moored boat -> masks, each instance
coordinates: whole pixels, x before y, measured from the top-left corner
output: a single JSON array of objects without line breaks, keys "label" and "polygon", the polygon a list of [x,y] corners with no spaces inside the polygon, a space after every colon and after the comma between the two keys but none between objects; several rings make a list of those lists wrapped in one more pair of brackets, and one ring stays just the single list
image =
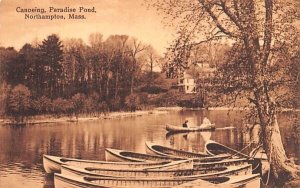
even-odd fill
[{"label": "moored boat", "polygon": [[194,162],[206,162],[219,161],[230,157],[231,155],[222,154],[217,156],[213,156],[203,153],[198,153],[181,150],[176,149],[160,145],[149,142],[146,142],[146,151],[149,155],[150,154],[165,156],[172,157],[176,157],[193,158],[194,160]]},{"label": "moored boat", "polygon": [[224,145],[220,143],[210,140],[206,142],[205,146],[205,150],[208,154],[213,155],[225,154],[229,154],[233,156],[235,156],[247,158],[251,158],[250,156],[241,152]]},{"label": "moored boat", "polygon": [[254,173],[263,173],[265,172],[261,170],[263,169],[267,169],[268,168],[268,164],[267,160],[263,159],[254,158],[248,155],[236,150],[217,142],[210,140],[205,144],[205,151],[209,154],[214,155],[225,154],[229,154],[236,157],[241,157],[249,159],[249,161],[252,165],[254,170]]},{"label": "moored boat", "polygon": [[64,166],[63,164],[61,172],[63,174],[75,176],[84,176],[117,177],[172,177],[183,176],[196,175],[208,173],[218,172],[222,171],[227,170],[227,167],[205,168],[199,169],[193,170],[195,169],[188,169],[182,170],[184,169],[176,170],[169,170],[145,169],[141,170],[137,169],[113,169],[91,168],[84,168],[72,166]]},{"label": "moored boat", "polygon": [[235,159],[225,159],[220,161],[208,162],[194,162],[194,169],[201,168],[211,168],[215,167],[232,166],[238,166],[248,164],[252,164],[251,161],[251,160],[244,158],[239,158]]},{"label": "moored boat", "polygon": [[211,124],[207,125],[206,123],[204,126],[204,124],[198,127],[187,127],[177,126],[169,124],[166,125],[166,130],[170,132],[188,132],[203,131],[207,131],[214,130],[215,128],[215,124]]},{"label": "moored boat", "polygon": [[261,173],[260,161],[254,159],[240,158],[235,158],[231,159],[225,159],[220,161],[208,162],[194,162],[194,169],[203,168],[211,168],[229,166],[238,166],[247,164],[251,164],[253,169],[252,173]]},{"label": "moored boat", "polygon": [[192,176],[197,176],[198,178],[211,177],[230,175],[234,175],[247,174],[251,173],[252,169],[251,165],[245,165],[238,166],[220,167],[211,168],[193,169],[168,170],[146,169],[142,170],[134,169],[112,169],[90,168],[85,168],[70,166],[62,166],[62,171],[61,169],[62,174],[77,176],[110,177],[130,177],[134,178],[149,177],[147,178],[154,177],[169,177]]},{"label": "moored boat", "polygon": [[152,143],[148,141],[146,143],[145,141],[146,149],[146,153],[154,155],[169,156],[176,156],[190,158],[200,158],[210,156],[210,155],[203,153],[197,153],[180,150],[179,150],[164,146]]},{"label": "moored boat", "polygon": [[72,158],[68,158],[55,156],[47,155],[43,155],[43,165],[46,172],[47,173],[61,172],[61,165],[70,165],[83,167],[87,167],[108,168],[116,169],[125,168],[140,168],[138,169],[145,168],[160,168],[167,169],[182,168],[182,165],[177,163],[173,161],[169,161],[149,162],[113,162],[105,161],[85,160]]},{"label": "moored boat", "polygon": [[254,150],[251,151],[249,155],[255,159],[260,160],[261,162],[261,171],[260,171],[263,176],[269,172],[270,168],[270,163],[269,163],[267,155],[265,151],[262,147],[263,146],[259,146],[259,147],[254,149]]},{"label": "moored boat", "polygon": [[[129,177],[114,177],[88,176],[78,177],[70,175],[59,174],[55,174],[54,182],[56,188],[79,188],[77,187],[83,188],[94,187],[92,188],[107,187],[141,187],[139,188],[146,187],[171,187],[199,179],[203,179],[209,181],[216,181],[225,177],[220,174],[216,175],[214,172],[209,175],[206,174],[202,175],[185,176],[173,177],[139,177],[135,178]],[[247,170],[243,170],[243,173],[240,171],[232,172],[232,174],[239,174],[239,175],[243,174],[247,174],[248,172],[249,165],[244,167]]]},{"label": "moored boat", "polygon": [[186,158],[180,157],[174,157],[162,156],[145,154],[131,151],[120,150],[116,149],[106,148],[105,153],[105,157],[107,161],[114,161],[118,162],[118,161],[122,162],[126,161],[133,162],[140,162],[159,161],[163,161],[178,160],[182,160]]}]

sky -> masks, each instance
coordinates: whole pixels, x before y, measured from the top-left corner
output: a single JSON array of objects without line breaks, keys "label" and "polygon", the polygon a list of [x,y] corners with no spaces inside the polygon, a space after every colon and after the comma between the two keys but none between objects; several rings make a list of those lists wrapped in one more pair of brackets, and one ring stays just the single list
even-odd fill
[{"label": "sky", "polygon": [[[12,46],[19,50],[25,43],[30,43],[37,39],[41,41],[49,35],[54,33],[59,35],[61,39],[74,38],[81,38],[86,42],[88,42],[88,36],[92,33],[98,32],[103,34],[105,38],[112,34],[124,34],[135,37],[143,42],[147,44],[151,44],[158,52],[163,53],[168,45],[171,41],[173,36],[171,28],[166,28],[161,22],[161,16],[159,16],[155,10],[148,10],[146,6],[143,4],[143,0],[0,0],[0,46],[4,46],[7,47]],[[50,6],[57,8],[69,7],[78,9],[80,5],[87,8],[95,7],[96,13],[85,13],[86,19],[82,20],[71,20],[67,19],[63,20],[26,20],[24,13],[18,13],[16,10],[17,7],[26,8],[45,8],[47,12]],[[64,14],[68,17],[68,13]]]}]

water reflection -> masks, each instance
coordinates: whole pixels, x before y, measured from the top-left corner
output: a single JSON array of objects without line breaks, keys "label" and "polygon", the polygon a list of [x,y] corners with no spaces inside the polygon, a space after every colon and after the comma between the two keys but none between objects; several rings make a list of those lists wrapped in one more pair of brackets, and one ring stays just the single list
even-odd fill
[{"label": "water reflection", "polygon": [[44,183],[43,188],[54,188],[54,175],[52,174],[45,174],[44,177]]},{"label": "water reflection", "polygon": [[211,140],[212,132],[210,131],[202,131],[204,132],[200,132],[200,134],[202,137],[205,143],[206,142],[208,141]]},{"label": "water reflection", "polygon": [[[62,123],[22,127],[0,126],[0,187],[28,188],[37,187],[53,187],[53,177],[44,176],[42,164],[42,154],[58,155],[69,157],[99,160],[105,160],[104,151],[106,147],[130,150],[140,152],[145,152],[145,141],[149,141],[184,150],[199,152],[203,152],[205,141],[210,138],[236,149],[240,149],[246,146],[249,141],[248,135],[243,132],[241,113],[239,112],[229,114],[225,111],[181,111],[167,114],[128,118],[81,122],[77,123]],[[167,123],[179,125],[187,118],[198,127],[201,123],[206,115],[217,128],[228,128],[221,130],[218,129],[213,132],[201,132],[178,134],[166,134],[165,125]],[[291,139],[292,128],[284,115],[279,119],[283,141],[288,155],[299,158],[300,154],[298,144],[300,139]],[[233,126],[237,128],[234,129],[226,129]]]}]

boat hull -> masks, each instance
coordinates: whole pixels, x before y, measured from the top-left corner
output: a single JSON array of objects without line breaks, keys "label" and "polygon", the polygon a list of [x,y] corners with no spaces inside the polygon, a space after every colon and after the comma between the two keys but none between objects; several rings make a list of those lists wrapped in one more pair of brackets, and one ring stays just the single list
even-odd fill
[{"label": "boat hull", "polygon": [[216,167],[233,166],[239,166],[243,165],[248,164],[252,161],[244,158],[240,158],[238,159],[227,159],[220,161],[210,162],[206,162],[194,163],[194,169],[203,168],[212,168]]},{"label": "boat hull", "polygon": [[61,170],[61,165],[69,165],[83,167],[107,168],[115,169],[128,168],[132,168],[136,169],[137,168],[141,169],[148,168],[158,168],[156,169],[164,168],[168,169],[169,168],[177,168],[178,164],[177,164],[172,161],[149,162],[114,162],[102,161],[86,160],[70,158],[59,157],[55,156],[45,155],[43,157],[43,165],[46,172],[47,173],[51,173],[60,172]]},{"label": "boat hull", "polygon": [[75,178],[71,176],[67,176],[59,174],[55,174],[54,179],[54,187],[57,188],[108,188],[107,186],[99,185],[86,182],[83,181],[82,178]]},{"label": "boat hull", "polygon": [[195,161],[193,162],[209,162],[220,161],[228,158],[232,155],[223,155],[213,156],[202,153],[197,153],[181,150],[179,150],[171,148],[164,146],[159,145],[148,142],[146,142],[146,153],[154,155],[159,155],[169,157],[174,157],[191,158]]},{"label": "boat hull", "polygon": [[[60,174],[55,174],[55,188],[64,188],[68,187],[75,188],[79,187],[83,188],[92,187],[96,188],[103,187],[137,187],[141,188],[146,187],[171,187],[199,179],[199,178],[208,181],[217,181],[217,179],[221,179],[226,177],[220,173],[217,175],[213,173],[209,175],[206,174],[201,176],[197,175],[193,176],[168,177],[155,177],[157,178],[150,177],[144,178],[146,177],[140,177],[136,178],[130,177],[119,177],[89,176],[77,177],[68,175]],[[239,174],[237,175],[245,174],[247,170],[243,170],[243,173],[235,171],[228,175],[234,175]],[[69,182],[72,185],[68,186]],[[250,168],[249,166],[244,168]]]},{"label": "boat hull", "polygon": [[168,124],[166,126],[166,130],[169,132],[175,132],[173,133],[178,132],[176,133],[183,132],[188,132],[205,131],[210,131],[215,130],[215,125],[213,124],[200,127],[184,127],[176,126]]},{"label": "boat hull", "polygon": [[228,154],[234,155],[235,156],[247,158],[251,158],[250,156],[240,152],[236,150],[219,143],[209,140],[205,145],[205,149],[206,153],[210,154],[211,155]]},{"label": "boat hull", "polygon": [[225,171],[229,169],[226,167],[207,168],[194,170],[196,169],[189,169],[183,170],[185,169],[167,170],[154,170],[156,169],[148,170],[142,170],[124,169],[120,170],[104,169],[98,169],[84,168],[69,166],[62,166],[62,169],[61,173],[64,174],[78,177],[87,176],[103,176],[108,177],[106,176],[115,177],[175,177],[184,176],[201,175],[215,173]]},{"label": "boat hull", "polygon": [[210,155],[203,153],[197,153],[180,150],[175,149],[148,142],[145,143],[146,147],[146,153],[154,155],[169,156],[183,157],[188,158],[201,158],[210,156]]},{"label": "boat hull", "polygon": [[107,161],[122,162],[120,161],[127,162],[150,162],[159,161],[184,160],[185,158],[176,157],[172,157],[153,155],[145,154],[134,152],[129,151],[121,150],[106,148],[105,153],[105,157]]},{"label": "boat hull", "polygon": [[49,173],[60,172],[61,168],[61,164],[63,163],[60,163],[58,157],[52,158],[46,155],[44,155],[43,158],[43,163],[44,171],[45,169],[46,173]]}]

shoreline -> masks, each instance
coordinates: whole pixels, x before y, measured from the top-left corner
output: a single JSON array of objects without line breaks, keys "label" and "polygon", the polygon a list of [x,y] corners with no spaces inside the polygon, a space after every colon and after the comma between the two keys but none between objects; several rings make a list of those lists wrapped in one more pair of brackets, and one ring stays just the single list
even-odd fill
[{"label": "shoreline", "polygon": [[[4,118],[0,119],[0,125],[25,125],[48,124],[54,123],[71,122],[76,122],[93,121],[107,119],[116,119],[132,117],[137,117],[147,115],[153,115],[153,114],[157,115],[166,114],[172,111],[191,110],[205,110],[202,108],[187,108],[175,106],[173,107],[157,107],[150,110],[140,110],[133,112],[124,111],[103,113],[96,115],[79,115],[78,119],[77,120],[75,116],[70,117],[65,115],[59,117],[52,115],[40,115],[27,118],[27,119],[26,123],[22,124],[17,124],[13,123],[10,119]],[[224,111],[228,110],[239,111],[246,110],[248,109],[237,107],[232,108],[230,107],[210,107],[206,110],[213,110]],[[300,109],[283,109],[282,112],[288,112],[292,111],[296,112],[300,112]]]},{"label": "shoreline", "polygon": [[[75,116],[69,117],[67,116],[57,117],[53,115],[42,115],[31,117],[27,119],[26,123],[25,123],[21,125],[26,125],[47,124],[55,123],[70,122],[75,122],[94,121],[104,119],[117,119],[131,117],[137,117],[145,115],[157,115],[166,114],[172,111],[179,111],[184,109],[180,107],[159,107],[151,110],[141,110],[133,112],[122,111],[118,112],[111,112],[104,114],[102,113],[98,115],[79,115],[78,119],[77,120]],[[17,125],[19,124],[14,124],[11,120],[3,118],[4,119],[0,119],[0,125]]]}]

